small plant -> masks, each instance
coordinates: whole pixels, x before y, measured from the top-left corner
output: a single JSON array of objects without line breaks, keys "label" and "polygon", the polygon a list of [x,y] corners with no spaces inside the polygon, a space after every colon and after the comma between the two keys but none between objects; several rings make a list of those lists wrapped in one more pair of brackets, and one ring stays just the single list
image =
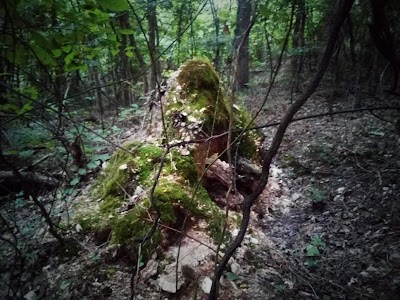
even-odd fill
[{"label": "small plant", "polygon": [[310,200],[314,203],[321,203],[326,201],[327,197],[324,191],[321,190],[312,186],[308,188],[308,192]]},{"label": "small plant", "polygon": [[310,148],[310,154],[314,156],[316,160],[317,160],[322,163],[330,165],[338,165],[340,162],[340,158],[339,158],[337,153],[332,146],[324,143],[325,144],[311,145]]},{"label": "small plant", "polygon": [[320,256],[322,251],[326,248],[326,243],[322,240],[320,236],[316,236],[311,239],[311,242],[307,244],[305,248],[307,260],[306,258],[305,266],[312,267],[316,266],[317,260]]}]

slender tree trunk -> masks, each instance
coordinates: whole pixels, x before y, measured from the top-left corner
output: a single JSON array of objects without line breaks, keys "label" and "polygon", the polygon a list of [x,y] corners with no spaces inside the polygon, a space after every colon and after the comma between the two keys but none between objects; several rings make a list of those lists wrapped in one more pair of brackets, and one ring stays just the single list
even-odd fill
[{"label": "slender tree trunk", "polygon": [[[133,71],[130,62],[129,57],[126,55],[125,50],[128,45],[128,40],[127,35],[122,35],[121,40],[120,53],[119,51],[121,77],[124,81],[121,86],[122,88],[122,106],[129,106],[132,102],[133,97],[134,97],[130,82],[133,76]],[[129,29],[130,25],[129,20],[129,15],[127,11],[119,17],[120,27],[124,29]]]},{"label": "slender tree trunk", "polygon": [[340,5],[332,22],[331,28],[324,52],[319,64],[318,69],[304,93],[294,103],[283,117],[269,149],[263,157],[262,172],[259,183],[252,193],[245,198],[243,206],[243,216],[238,235],[227,249],[224,256],[221,261],[216,270],[209,296],[209,300],[216,300],[218,295],[218,289],[219,281],[230,259],[243,240],[250,220],[250,215],[251,209],[258,197],[262,192],[268,182],[271,163],[278,151],[286,131],[294,115],[299,111],[316,89],[320,83],[329,65],[331,57],[334,51],[334,47],[344,21],[349,13],[355,0],[343,0]]},{"label": "slender tree trunk", "polygon": [[237,19],[236,21],[235,36],[233,44],[234,56],[233,62],[237,62],[233,64],[234,72],[233,71],[234,79],[234,88],[237,90],[244,88],[249,81],[249,34],[245,34],[250,25],[250,21],[252,10],[252,5],[251,0],[238,0]]},{"label": "slender tree trunk", "polygon": [[295,9],[295,19],[293,35],[293,42],[292,46],[293,52],[291,58],[291,65],[293,85],[293,90],[297,92],[299,91],[299,75],[302,70],[302,64],[304,56],[303,55],[303,50],[305,45],[304,40],[304,35],[306,19],[305,0],[298,0],[294,1]]},{"label": "slender tree trunk", "polygon": [[160,65],[158,61],[158,54],[157,47],[158,43],[157,34],[158,29],[157,24],[157,0],[147,0],[147,14],[148,24],[149,46],[150,58],[152,66],[150,70],[149,90],[156,90],[157,87],[158,77],[160,73]]},{"label": "slender tree trunk", "polygon": [[98,110],[100,114],[101,122],[102,129],[104,130],[104,123],[103,119],[104,115],[103,100],[101,89],[101,86],[99,76],[98,68],[95,66],[93,67],[92,67],[90,71],[92,80],[96,88],[96,105]]},{"label": "slender tree trunk", "polygon": [[376,47],[381,53],[389,62],[393,69],[394,77],[392,87],[392,92],[398,92],[397,89],[400,89],[400,55],[396,53],[396,48],[393,35],[391,31],[390,26],[385,14],[385,5],[388,1],[371,0],[373,22],[370,28],[370,32],[373,39]]},{"label": "slender tree trunk", "polygon": [[142,53],[140,49],[137,44],[135,37],[133,34],[130,34],[129,37],[130,43],[133,48],[136,58],[139,64],[140,70],[140,71],[143,75],[142,80],[143,80],[144,88],[144,94],[145,94],[149,91],[147,76],[146,68],[146,64]]}]

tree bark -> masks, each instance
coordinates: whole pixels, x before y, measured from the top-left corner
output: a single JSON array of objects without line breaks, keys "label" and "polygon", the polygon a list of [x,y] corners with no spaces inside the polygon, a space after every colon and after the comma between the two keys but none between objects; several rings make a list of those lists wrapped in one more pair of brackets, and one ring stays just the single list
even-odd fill
[{"label": "tree bark", "polygon": [[[122,102],[121,100],[123,106],[129,106],[132,102],[133,97],[133,93],[131,88],[127,81],[133,77],[133,71],[129,61],[129,57],[126,55],[125,50],[128,45],[128,40],[127,35],[122,35],[121,39],[121,43],[119,55],[121,64],[120,67],[121,77],[124,81],[121,86],[122,86]],[[129,20],[129,16],[128,12],[124,12],[119,18],[120,27],[123,29],[129,29],[130,25]]]},{"label": "tree bark", "polygon": [[392,86],[392,91],[396,92],[399,87],[400,89],[400,56],[396,52],[396,48],[393,35],[391,31],[390,25],[386,17],[385,12],[385,5],[388,1],[371,0],[373,22],[370,28],[370,32],[373,39],[376,47],[381,53],[389,62],[393,69],[394,74],[394,78]]},{"label": "tree bark", "polygon": [[314,92],[321,81],[326,71],[335,48],[335,44],[340,32],[341,27],[350,11],[355,0],[343,0],[340,5],[334,18],[324,52],[319,64],[318,69],[305,92],[300,97],[289,109],[282,119],[269,149],[263,158],[262,172],[259,183],[252,194],[245,198],[243,208],[243,216],[238,235],[227,250],[216,270],[209,296],[211,300],[217,299],[218,291],[219,281],[230,259],[243,240],[250,220],[250,212],[253,205],[268,183],[270,167],[273,159],[277,153],[286,131],[293,117],[300,109]]},{"label": "tree bark", "polygon": [[293,35],[293,41],[292,46],[293,52],[291,58],[291,67],[292,73],[293,87],[296,92],[299,91],[299,81],[298,76],[302,70],[303,55],[304,45],[305,47],[304,39],[304,35],[306,19],[305,0],[298,0],[294,2],[295,8],[295,19]]},{"label": "tree bark", "polygon": [[234,56],[234,62],[235,62],[233,66],[234,70],[234,89],[237,90],[244,88],[249,81],[249,35],[247,31],[250,25],[250,20],[252,11],[252,7],[251,0],[238,0],[237,16],[235,32],[235,36],[233,44]]},{"label": "tree bark", "polygon": [[160,72],[160,68],[159,63],[157,59],[158,55],[157,46],[158,42],[157,33],[158,29],[157,24],[157,0],[147,0],[147,10],[148,30],[149,40],[148,38],[149,46],[149,50],[150,58],[152,66],[150,70],[149,91],[156,90],[157,86],[158,78]]}]

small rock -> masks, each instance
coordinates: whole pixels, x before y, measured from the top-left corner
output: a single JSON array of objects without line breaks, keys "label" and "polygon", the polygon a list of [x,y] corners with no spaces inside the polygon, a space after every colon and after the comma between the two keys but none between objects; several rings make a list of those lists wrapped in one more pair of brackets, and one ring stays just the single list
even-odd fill
[{"label": "small rock", "polygon": [[238,299],[241,299],[243,295],[242,296],[243,292],[243,291],[239,289],[237,289],[233,291],[233,296]]},{"label": "small rock", "polygon": [[345,192],[346,188],[345,187],[341,187],[339,188],[335,191],[339,194],[343,194]]},{"label": "small rock", "polygon": [[140,275],[143,281],[147,282],[149,278],[157,274],[157,271],[159,264],[157,261],[153,260],[149,260],[146,266],[140,273]]},{"label": "small rock", "polygon": [[299,199],[302,195],[299,193],[294,193],[292,196],[292,200],[295,201]]},{"label": "small rock", "polygon": [[239,274],[241,268],[239,264],[235,261],[233,262],[232,262],[230,267],[232,272],[232,273],[237,274]]},{"label": "small rock", "polygon": [[378,273],[379,271],[379,269],[374,267],[375,266],[371,265],[366,269],[366,271],[371,272],[373,272]]},{"label": "small rock", "polygon": [[24,299],[29,300],[33,300],[37,299],[37,295],[36,295],[35,291],[31,290],[33,291],[31,291],[24,295]]},{"label": "small rock", "polygon": [[212,280],[208,277],[204,277],[203,281],[202,279],[201,287],[204,292],[204,293],[209,294],[211,290],[212,282]]},{"label": "small rock", "polygon": [[231,234],[233,238],[236,238],[238,236],[239,230],[237,229],[233,229],[235,230],[232,230]]},{"label": "small rock", "polygon": [[252,237],[250,240],[250,243],[256,245],[260,244],[259,240],[255,238]]},{"label": "small rock", "polygon": [[184,278],[183,278],[181,273],[179,271],[178,277],[178,281],[176,284],[176,273],[175,264],[173,263],[174,264],[168,265],[165,269],[166,273],[159,275],[158,282],[159,287],[164,291],[171,293],[175,293],[181,288],[184,283]]},{"label": "small rock", "polygon": [[285,280],[284,283],[285,284],[288,286],[289,290],[292,290],[294,286],[294,283],[293,282],[289,280]]},{"label": "small rock", "polygon": [[343,201],[344,199],[343,195],[338,194],[338,195],[335,196],[333,200],[334,201]]}]

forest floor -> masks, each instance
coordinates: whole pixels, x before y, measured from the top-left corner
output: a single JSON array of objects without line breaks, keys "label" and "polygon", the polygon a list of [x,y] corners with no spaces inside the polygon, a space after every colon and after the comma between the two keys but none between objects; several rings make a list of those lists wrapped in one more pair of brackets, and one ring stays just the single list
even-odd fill
[{"label": "forest floor", "polygon": [[[393,121],[393,112],[377,112],[375,116],[368,112],[362,112],[309,119],[292,123],[288,129],[275,161],[276,166],[281,170],[280,181],[281,192],[270,198],[269,214],[255,222],[253,226],[260,227],[267,238],[255,254],[257,266],[256,271],[245,280],[251,287],[251,298],[266,299],[400,299],[400,138],[395,133]],[[267,108],[257,119],[258,124],[277,122],[289,105],[287,93],[283,89],[274,92],[269,98]],[[316,93],[295,117],[313,115],[328,111],[325,90]],[[246,95],[248,107],[258,107],[266,90],[252,89]],[[352,100],[341,97],[332,103],[334,112],[352,109]],[[385,104],[390,105],[388,98],[383,101],[375,98],[361,100],[362,107],[372,107]],[[267,146],[272,139],[275,127],[268,127],[263,130]]]},{"label": "forest floor", "polygon": [[[400,299],[400,138],[395,132],[393,124],[384,120],[395,121],[390,112],[382,111],[375,116],[368,112],[363,112],[315,118],[292,123],[288,129],[271,171],[269,199],[260,199],[268,204],[263,214],[253,214],[251,230],[230,265],[230,275],[223,285],[219,299]],[[91,237],[76,233],[76,238],[83,249],[71,258],[53,257],[54,243],[47,245],[49,251],[35,265],[36,273],[21,279],[32,289],[24,295],[26,299],[129,299],[131,282],[132,262],[126,259],[130,254],[119,248],[95,245]],[[266,109],[262,110],[256,121],[259,126],[278,121],[290,104],[288,90],[276,88],[268,99]],[[137,299],[178,299],[177,295],[157,291],[154,279],[138,285]],[[241,96],[242,101],[255,113],[263,99],[267,89],[260,84],[253,84]],[[327,112],[326,91],[319,90],[297,115],[301,116]],[[344,96],[331,103],[335,111],[351,109],[353,103]],[[267,127],[262,130],[267,148],[277,127]],[[379,100],[371,98],[362,100],[362,107],[376,106]],[[84,198],[90,188],[89,184],[81,193],[80,202]],[[32,212],[26,212],[20,219],[32,217]],[[206,295],[199,291],[198,299],[206,299]],[[206,267],[212,270],[212,260]],[[199,248],[195,248],[191,252],[199,252]],[[385,105],[392,100],[386,99]],[[48,291],[54,291],[53,297]]]}]

